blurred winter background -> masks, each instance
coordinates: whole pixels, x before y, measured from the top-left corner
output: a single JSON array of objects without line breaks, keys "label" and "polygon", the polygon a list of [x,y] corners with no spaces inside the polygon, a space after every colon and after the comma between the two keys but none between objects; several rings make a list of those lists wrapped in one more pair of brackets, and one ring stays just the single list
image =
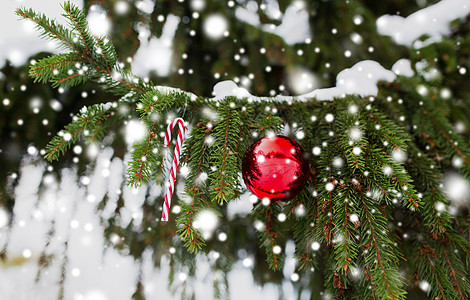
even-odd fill
[{"label": "blurred winter background", "polygon": [[[160,269],[155,269],[150,259],[151,253],[145,253],[143,262],[136,262],[132,257],[120,254],[111,247],[107,247],[104,241],[104,234],[96,208],[97,199],[101,199],[108,190],[115,195],[122,192],[126,201],[124,212],[124,221],[137,223],[142,212],[139,208],[146,194],[146,188],[135,189],[127,188],[123,182],[124,165],[121,159],[112,159],[113,149],[100,149],[91,147],[87,149],[89,157],[96,158],[96,169],[87,175],[80,177],[75,169],[63,168],[60,180],[49,173],[45,163],[37,159],[38,151],[34,146],[29,146],[19,171],[12,175],[19,182],[14,191],[15,201],[12,220],[4,208],[0,207],[0,248],[8,254],[8,260],[0,263],[0,300],[23,299],[51,300],[63,293],[64,299],[83,300],[108,300],[131,299],[140,275],[145,283],[145,295],[150,299],[180,299],[181,291],[176,290],[174,294],[170,293],[168,278],[168,258],[163,257]],[[60,21],[62,11],[59,0],[4,0],[0,12],[0,63],[4,64],[7,58],[15,67],[25,64],[28,58],[41,51],[57,52],[56,44],[38,38],[38,33],[30,23],[19,22],[13,11],[19,6],[30,7]],[[135,70],[140,76],[151,69],[157,70],[163,74],[168,74],[171,52],[169,43],[176,24],[174,20],[163,36],[168,38],[165,43],[154,40],[150,41],[152,49],[142,49],[135,60]],[[250,273],[241,266],[232,272],[232,299],[241,299],[246,295],[259,298],[275,298],[278,292],[275,288],[268,287],[261,289],[255,286],[250,278]],[[196,293],[198,299],[213,299],[213,282],[209,268],[210,260],[200,259],[196,278],[189,284]],[[104,34],[109,30],[109,20],[97,9],[88,17],[92,28]],[[42,271],[37,261],[44,255],[58,257]],[[129,3],[125,1],[116,2],[116,10],[124,13]],[[143,10],[153,9],[153,1],[143,1],[139,3]],[[136,136],[130,136],[131,140],[138,137],[139,123],[129,129]],[[176,275],[178,281],[184,282],[188,277],[183,270]],[[72,149],[77,155],[82,152],[81,146]],[[115,208],[110,205],[105,213],[112,214]],[[3,105],[9,101],[19,101],[23,99],[3,99]],[[71,1],[82,7],[82,0]],[[156,60],[152,64],[152,57],[160,57]],[[244,265],[249,265],[249,261],[244,261]],[[114,242],[119,243],[117,235]],[[41,180],[44,184],[40,190]]]},{"label": "blurred winter background", "polygon": [[[144,129],[138,121],[129,122],[123,134],[126,138],[123,149],[119,150],[106,141],[102,146],[74,147],[66,160],[69,164],[58,168],[42,160],[44,143],[47,139],[46,132],[59,129],[48,128],[53,119],[63,125],[71,118],[62,111],[76,112],[84,103],[68,103],[61,100],[70,91],[44,92],[40,97],[29,91],[38,88],[30,84],[24,71],[29,58],[40,52],[57,52],[56,44],[39,38],[34,26],[27,22],[19,22],[13,11],[19,6],[30,7],[52,18],[62,20],[60,2],[56,0],[3,0],[0,15],[0,65],[3,69],[0,79],[8,81],[6,76],[16,76],[14,85],[5,84],[4,88],[14,90],[15,98],[2,98],[0,105],[9,108],[22,101],[28,101],[30,114],[15,115],[10,122],[11,128],[18,127],[16,132],[2,133],[0,143],[1,169],[7,173],[5,187],[11,186],[14,200],[6,201],[5,207],[0,206],[0,253],[8,259],[0,260],[0,300],[25,299],[48,300],[58,298],[77,300],[110,300],[131,299],[140,280],[144,285],[144,293],[148,299],[180,299],[183,293],[194,293],[197,299],[212,299],[214,295],[214,279],[222,275],[210,271],[220,254],[211,250],[208,255],[198,257],[195,276],[188,276],[188,270],[183,268],[175,270],[175,282],[171,286],[168,276],[170,271],[169,256],[177,250],[171,247],[168,254],[159,258],[159,267],[155,268],[152,250],[146,249],[140,261],[113,247],[123,242],[122,237],[115,234],[106,239],[102,220],[114,215],[119,197],[124,199],[120,213],[120,226],[138,226],[143,218],[141,206],[145,199],[161,194],[161,188],[154,186],[132,189],[124,183],[126,152],[133,141],[138,140]],[[254,283],[252,272],[254,258],[242,251],[238,253],[238,259],[228,276],[231,299],[278,299],[281,293],[285,299],[297,299],[294,283],[300,279],[295,272],[294,249],[293,243],[287,243],[285,250],[288,259],[282,272],[283,278],[280,285],[267,284],[262,287]],[[126,61],[137,75],[146,76],[152,72],[158,76],[165,76],[172,72],[185,72],[185,70],[172,70],[173,40],[180,19],[172,14],[165,18],[165,25],[159,37],[149,38],[150,32],[146,26],[137,27],[139,45],[128,45],[136,49],[136,55]],[[280,24],[264,26],[262,30],[281,36],[288,45],[313,39],[308,23],[308,14],[302,10],[303,1],[294,1],[283,17],[274,4],[271,8],[271,15],[279,14]],[[292,93],[303,94],[325,85],[321,78],[298,65],[291,70],[286,81]],[[469,191],[468,183],[455,173],[448,175],[444,183],[452,198],[458,201],[466,201]],[[89,21],[95,33],[107,33],[113,26],[102,8],[96,5],[89,8]],[[114,1],[113,14],[126,14],[132,4],[143,14],[152,14],[154,7],[154,0],[137,1]],[[215,39],[226,35],[229,24],[221,15],[214,14],[205,21],[206,34]],[[221,242],[227,240],[227,234],[216,230],[218,221],[210,216],[205,219],[201,229]],[[229,205],[228,214],[246,216],[252,206],[246,194],[242,199]],[[261,27],[259,17],[249,9],[254,1],[245,8],[237,10],[237,17],[245,23]],[[53,111],[49,119],[45,117],[32,125],[31,131],[26,130],[29,116],[37,115],[44,107],[45,97]],[[75,99],[87,100],[91,94],[100,95],[100,91],[91,86],[77,91]],[[249,75],[234,81],[248,89],[253,78]],[[196,13],[204,8],[204,0],[193,0],[191,6]],[[93,167],[73,165],[80,160],[89,161]],[[9,162],[22,160],[15,173]],[[97,205],[106,196],[105,204],[97,215]],[[353,22],[361,25],[363,19],[359,15]],[[234,60],[238,61],[244,56],[241,50]],[[300,299],[310,299],[311,295],[305,292]],[[404,61],[403,73],[411,70]],[[78,6],[83,7],[83,1],[73,0]],[[351,52],[345,51],[344,56],[349,59]],[[34,140],[42,135],[42,143]],[[359,42],[359,35],[350,38]],[[463,162],[456,159],[456,167]],[[23,67],[23,73],[14,70]],[[283,86],[273,93],[283,91]]]}]

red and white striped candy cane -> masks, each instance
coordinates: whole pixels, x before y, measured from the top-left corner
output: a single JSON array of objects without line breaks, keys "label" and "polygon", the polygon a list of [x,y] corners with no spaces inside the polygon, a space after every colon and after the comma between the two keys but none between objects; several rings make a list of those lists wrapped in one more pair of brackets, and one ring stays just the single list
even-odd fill
[{"label": "red and white striped candy cane", "polygon": [[179,127],[176,147],[174,152],[172,166],[170,172],[170,177],[168,181],[165,198],[163,206],[162,221],[167,222],[168,220],[170,210],[171,202],[173,196],[175,180],[176,180],[176,175],[182,148],[184,140],[185,131],[184,120],[181,118],[176,118],[168,125],[163,145],[164,147],[168,147],[170,143],[172,130],[178,123]]}]

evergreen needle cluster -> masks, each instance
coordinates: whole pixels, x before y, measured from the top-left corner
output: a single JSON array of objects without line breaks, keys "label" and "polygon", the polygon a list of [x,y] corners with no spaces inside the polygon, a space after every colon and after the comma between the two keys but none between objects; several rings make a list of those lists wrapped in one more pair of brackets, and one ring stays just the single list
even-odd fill
[{"label": "evergreen needle cluster", "polygon": [[[470,250],[468,236],[468,221],[450,214],[448,201],[441,184],[443,172],[450,167],[455,158],[462,162],[459,171],[466,179],[470,179],[470,148],[467,141],[454,129],[453,122],[459,119],[468,123],[470,99],[463,97],[455,101],[445,99],[440,92],[446,78],[429,82],[418,75],[411,77],[399,77],[391,84],[380,83],[378,97],[360,97],[352,95],[326,102],[312,100],[284,102],[273,99],[258,101],[229,97],[216,101],[176,90],[162,89],[134,75],[119,63],[112,43],[105,37],[96,37],[89,30],[85,14],[68,1],[63,6],[69,29],[31,10],[17,9],[17,16],[34,22],[45,38],[59,42],[65,52],[41,60],[31,66],[30,75],[40,82],[50,82],[57,87],[69,87],[91,80],[101,83],[103,88],[121,97],[117,102],[92,106],[82,109],[69,124],[53,138],[47,147],[46,160],[55,160],[72,145],[82,140],[90,143],[101,140],[112,122],[124,122],[133,111],[139,114],[147,129],[145,137],[134,145],[127,173],[129,185],[136,186],[145,183],[163,185],[166,173],[165,154],[162,147],[162,134],[173,117],[183,115],[190,129],[182,157],[182,164],[188,167],[184,190],[178,201],[182,211],[176,217],[177,231],[189,252],[198,252],[207,243],[197,224],[198,216],[207,210],[223,218],[226,202],[235,201],[244,191],[240,175],[243,156],[249,145],[257,139],[271,132],[280,133],[287,128],[292,136],[301,131],[303,137],[299,142],[309,155],[309,178],[307,186],[296,198],[287,202],[264,205],[259,201],[253,205],[252,216],[258,234],[259,244],[266,249],[266,261],[272,269],[282,269],[284,262],[283,247],[289,239],[295,240],[295,256],[298,268],[308,272],[317,268],[325,268],[325,289],[337,299],[405,299],[408,287],[424,282],[429,283],[428,295],[434,299],[470,299],[470,287],[468,277]],[[454,44],[449,40],[444,46],[429,46],[416,56],[423,60],[428,50],[439,56]],[[146,219],[158,219],[160,211],[148,208]],[[288,220],[279,221],[282,213]]]}]

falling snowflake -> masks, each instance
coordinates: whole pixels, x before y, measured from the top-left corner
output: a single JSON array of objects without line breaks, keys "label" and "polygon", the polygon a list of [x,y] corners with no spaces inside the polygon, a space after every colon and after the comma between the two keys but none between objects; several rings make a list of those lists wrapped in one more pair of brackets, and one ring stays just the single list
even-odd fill
[{"label": "falling snowflake", "polygon": [[228,23],[226,19],[223,15],[219,14],[210,14],[205,20],[203,26],[204,33],[211,39],[217,40],[223,37],[228,28]]}]

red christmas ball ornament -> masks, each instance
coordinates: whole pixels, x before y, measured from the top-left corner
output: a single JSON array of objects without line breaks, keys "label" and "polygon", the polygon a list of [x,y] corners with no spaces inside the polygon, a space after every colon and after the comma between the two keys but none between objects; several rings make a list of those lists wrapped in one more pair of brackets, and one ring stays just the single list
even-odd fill
[{"label": "red christmas ball ornament", "polygon": [[257,141],[249,147],[244,157],[242,168],[242,173],[244,181],[249,190],[255,195],[260,198],[268,198],[273,202],[286,201],[296,196],[302,189],[307,181],[308,173],[308,164],[305,153],[297,142],[287,137],[283,136],[274,136],[272,137],[265,137]]}]

